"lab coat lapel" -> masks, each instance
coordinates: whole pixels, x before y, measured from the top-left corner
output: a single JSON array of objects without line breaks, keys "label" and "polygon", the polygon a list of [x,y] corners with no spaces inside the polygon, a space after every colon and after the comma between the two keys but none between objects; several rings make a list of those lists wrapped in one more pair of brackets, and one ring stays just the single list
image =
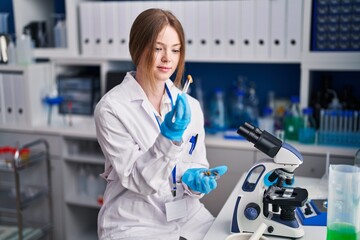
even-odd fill
[{"label": "lab coat lapel", "polygon": [[123,84],[128,84],[128,88],[127,86],[126,89],[129,89],[130,103],[132,104],[136,103],[137,105],[140,102],[142,108],[146,113],[146,114],[149,119],[146,119],[150,122],[158,129],[159,129],[158,123],[154,115],[154,113],[152,109],[145,93],[142,88],[138,83],[133,76],[134,72],[128,72],[124,80],[125,81],[127,81]]}]

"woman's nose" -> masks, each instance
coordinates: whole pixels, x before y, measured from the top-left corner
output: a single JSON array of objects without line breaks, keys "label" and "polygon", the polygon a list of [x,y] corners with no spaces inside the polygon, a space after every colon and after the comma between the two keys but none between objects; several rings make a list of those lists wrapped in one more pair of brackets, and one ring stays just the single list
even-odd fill
[{"label": "woman's nose", "polygon": [[162,59],[160,59],[164,62],[170,62],[171,60],[170,56],[168,51],[164,51],[163,56],[162,54]]}]

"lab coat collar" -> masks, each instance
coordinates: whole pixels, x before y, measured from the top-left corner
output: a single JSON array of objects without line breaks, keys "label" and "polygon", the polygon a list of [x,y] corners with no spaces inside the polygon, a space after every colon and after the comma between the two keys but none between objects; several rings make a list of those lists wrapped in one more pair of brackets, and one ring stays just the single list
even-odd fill
[{"label": "lab coat collar", "polygon": [[[130,71],[132,72],[127,72],[127,73],[124,79],[123,84],[128,85],[126,88],[128,92],[130,99],[128,100],[132,101],[143,100],[147,99],[147,97],[144,91],[140,85],[136,80],[134,76],[136,72],[134,71]],[[174,103],[175,103],[177,95],[178,92],[179,94],[179,91],[175,86],[172,81],[173,80],[168,79],[167,81],[166,79],[166,84],[171,93]],[[164,100],[165,103],[171,103],[169,96],[168,97],[165,93],[166,96]]]}]

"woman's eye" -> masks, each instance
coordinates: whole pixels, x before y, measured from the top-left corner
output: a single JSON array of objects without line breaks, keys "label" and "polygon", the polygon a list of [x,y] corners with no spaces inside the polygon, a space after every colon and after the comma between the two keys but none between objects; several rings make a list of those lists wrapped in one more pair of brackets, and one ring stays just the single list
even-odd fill
[{"label": "woman's eye", "polygon": [[161,51],[162,49],[163,48],[156,47],[155,50],[157,51]]},{"label": "woman's eye", "polygon": [[175,53],[179,53],[180,51],[180,49],[174,49],[173,52]]}]

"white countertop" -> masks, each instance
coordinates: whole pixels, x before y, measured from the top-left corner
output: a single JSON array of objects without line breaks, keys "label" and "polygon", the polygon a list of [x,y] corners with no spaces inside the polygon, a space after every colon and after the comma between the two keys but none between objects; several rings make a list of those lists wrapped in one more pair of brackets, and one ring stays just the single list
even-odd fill
[{"label": "white countertop", "polygon": [[[226,202],[212,225],[208,232],[204,238],[204,240],[223,240],[230,234],[231,221],[235,204],[238,194],[243,182],[244,175],[238,183],[234,189]],[[317,178],[313,178],[297,177],[295,175],[295,181],[294,186],[305,188],[308,190],[310,199],[322,199],[327,198],[327,181],[320,181],[322,180]],[[326,240],[326,227],[314,226],[303,226],[305,231],[305,235],[298,240]],[[270,240],[279,240],[290,239],[290,238],[267,236]]]},{"label": "white countertop", "polygon": [[[71,137],[96,138],[95,124],[93,118],[94,117],[79,117],[73,116],[73,126],[69,126],[65,124],[66,120],[57,119],[51,126],[45,125],[47,124],[28,127],[26,126],[6,125],[0,125],[0,130],[24,133],[33,133],[57,135],[67,137]],[[299,151],[305,154],[307,153],[317,155],[323,155],[327,153],[335,156],[354,157],[357,150],[357,148],[351,147],[338,147],[334,146],[312,145],[301,144],[297,142],[287,141]],[[256,150],[252,144],[246,140],[240,140],[226,139],[221,135],[215,135],[207,134],[205,140],[206,146],[223,148],[227,149]]]}]

